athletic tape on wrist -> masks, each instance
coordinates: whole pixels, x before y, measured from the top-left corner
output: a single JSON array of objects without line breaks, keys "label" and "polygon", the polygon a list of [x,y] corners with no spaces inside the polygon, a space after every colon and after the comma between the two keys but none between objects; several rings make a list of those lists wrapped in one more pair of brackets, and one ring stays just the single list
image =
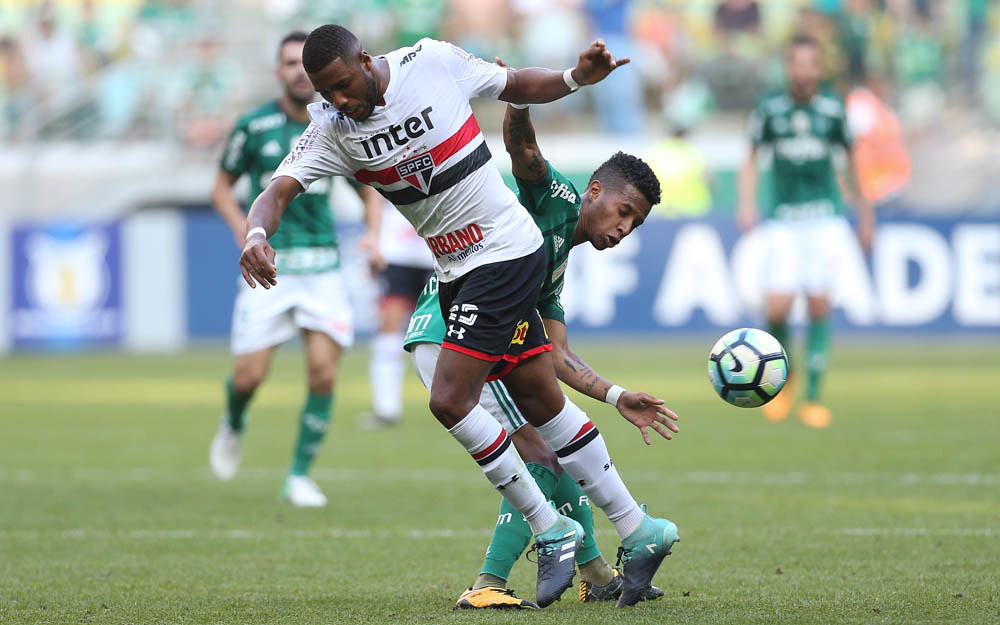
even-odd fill
[{"label": "athletic tape on wrist", "polygon": [[266,240],[267,236],[266,230],[262,227],[255,227],[248,231],[245,240],[249,240],[252,235],[259,233],[263,235]]},{"label": "athletic tape on wrist", "polygon": [[617,406],[617,403],[621,395],[627,390],[620,386],[616,385],[612,385],[609,389],[607,393],[604,401],[609,404],[613,406]]},{"label": "athletic tape on wrist", "polygon": [[580,85],[573,79],[572,74],[572,68],[567,68],[563,73],[563,79],[565,83],[569,88],[571,92],[574,92],[580,88]]}]

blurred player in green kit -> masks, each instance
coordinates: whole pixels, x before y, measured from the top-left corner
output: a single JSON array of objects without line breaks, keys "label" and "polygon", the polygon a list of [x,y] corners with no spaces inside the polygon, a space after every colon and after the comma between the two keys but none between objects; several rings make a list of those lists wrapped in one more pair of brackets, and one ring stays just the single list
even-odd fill
[{"label": "blurred player in green kit", "polygon": [[[768,256],[765,272],[766,314],[770,332],[788,349],[788,317],[796,295],[803,291],[807,299],[809,318],[806,366],[806,401],[799,406],[798,417],[808,426],[820,428],[830,425],[833,413],[820,402],[821,380],[826,370],[829,357],[831,291],[845,246],[851,244],[849,226],[843,215],[843,205],[834,162],[835,149],[841,149],[847,154],[845,177],[857,210],[857,235],[865,252],[871,250],[875,221],[873,208],[860,192],[851,138],[842,101],[820,91],[822,67],[820,48],[814,39],[797,35],[786,52],[787,91],[763,98],[749,118],[751,149],[741,172],[738,219],[741,229],[750,230],[760,219],[756,204],[758,147],[767,146],[773,151],[771,202],[764,215],[763,230]],[[782,392],[762,409],[766,418],[774,423],[786,419],[795,399],[794,382],[800,375],[795,372]]]},{"label": "blurred player in green kit", "polygon": [[[270,244],[277,250],[276,263],[285,277],[280,287],[272,290],[251,289],[241,279],[233,314],[231,345],[235,358],[232,372],[226,383],[226,408],[210,448],[210,465],[215,475],[222,480],[232,479],[238,470],[248,404],[267,373],[276,347],[301,334],[307,362],[308,395],[300,416],[299,432],[290,469],[281,492],[282,498],[294,506],[326,506],[326,496],[307,475],[331,421],[334,383],[342,350],[353,344],[354,326],[340,267],[336,233],[329,201],[332,178],[320,180],[292,203]],[[212,196],[213,206],[232,231],[237,246],[242,250],[246,236],[246,215],[233,194],[232,187],[243,174],[249,178],[248,207],[270,179],[273,172],[298,141],[310,120],[306,107],[314,98],[314,90],[302,65],[302,50],[307,34],[293,31],[281,40],[275,74],[284,91],[280,97],[252,111],[239,119],[225,147]],[[366,204],[366,215],[381,208],[381,200],[373,189],[357,188]]]}]

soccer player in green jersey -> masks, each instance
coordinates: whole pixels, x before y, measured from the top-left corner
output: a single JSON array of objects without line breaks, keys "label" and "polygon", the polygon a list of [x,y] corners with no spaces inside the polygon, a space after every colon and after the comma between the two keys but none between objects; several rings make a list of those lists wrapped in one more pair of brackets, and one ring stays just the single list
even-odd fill
[{"label": "soccer player in green jersey", "polygon": [[[219,480],[233,479],[239,466],[241,443],[246,427],[246,409],[254,393],[266,376],[274,350],[301,331],[308,368],[308,395],[300,416],[299,433],[291,466],[282,490],[282,498],[295,506],[324,506],[327,498],[307,474],[331,421],[333,398],[332,393],[341,351],[353,343],[353,322],[341,273],[336,234],[329,199],[332,178],[319,181],[292,203],[271,243],[277,251],[276,262],[286,277],[278,290],[253,290],[241,280],[234,308],[231,345],[235,358],[231,375],[226,381],[226,409],[210,448],[210,466]],[[232,132],[224,151],[212,195],[213,206],[232,231],[236,243],[242,250],[246,236],[246,217],[231,189],[242,175],[249,177],[249,206],[309,124],[306,106],[313,101],[314,91],[302,65],[302,50],[307,34],[293,31],[281,41],[275,74],[283,89],[282,96],[241,117]],[[357,190],[366,200],[366,210],[376,210],[382,200],[369,187]]]},{"label": "soccer player in green jersey", "polygon": [[[806,293],[809,317],[806,367],[807,371],[806,401],[799,408],[798,417],[811,427],[826,427],[833,421],[831,411],[820,402],[820,385],[828,363],[830,327],[830,293],[844,246],[850,243],[833,157],[836,148],[847,152],[846,181],[854,198],[857,214],[857,233],[864,250],[870,250],[875,221],[873,208],[860,191],[850,135],[842,101],[820,91],[821,67],[820,48],[814,39],[797,35],[786,53],[787,91],[763,98],[750,117],[750,152],[741,172],[738,220],[742,229],[748,230],[758,222],[757,197],[757,157],[760,146],[769,146],[773,153],[771,202],[764,214],[764,235],[769,254],[765,274],[766,311],[770,332],[787,347],[787,320],[797,292]],[[794,400],[793,374],[783,392],[763,407],[765,417],[773,423],[787,418]]]},{"label": "soccer player in green jersey", "polygon": [[[613,247],[643,222],[660,197],[659,183],[650,168],[639,158],[618,152],[595,171],[582,195],[571,182],[542,157],[527,108],[508,105],[503,125],[504,142],[511,158],[519,199],[542,231],[547,259],[544,282],[536,305],[553,346],[557,377],[577,391],[613,405],[626,417],[662,407],[663,401],[644,393],[625,391],[603,378],[569,348],[561,297],[570,248],[588,241],[598,250]],[[559,511],[578,521],[587,535],[575,558],[582,577],[579,596],[581,601],[617,601],[623,590],[622,577],[603,557],[593,537],[593,517],[587,497],[568,473],[562,471],[555,453],[534,427],[528,424],[500,379],[486,383],[479,401],[507,431],[538,485]],[[533,535],[528,524],[504,499],[481,573],[472,587],[459,597],[457,608],[507,608],[538,609],[535,603],[518,598],[506,586],[507,576]],[[413,353],[415,368],[429,390],[446,330],[437,295],[437,277],[432,277],[422,292],[404,340],[404,347]],[[664,593],[652,585],[641,592],[641,599],[657,598]],[[641,427],[646,444],[650,443],[649,434]],[[666,414],[675,420],[677,415],[666,409]],[[677,427],[671,422],[667,426],[676,433]]]}]

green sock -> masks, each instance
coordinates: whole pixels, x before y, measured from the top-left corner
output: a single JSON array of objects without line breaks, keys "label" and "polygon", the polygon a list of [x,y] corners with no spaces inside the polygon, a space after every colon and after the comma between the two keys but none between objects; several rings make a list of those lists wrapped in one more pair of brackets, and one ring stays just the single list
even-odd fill
[{"label": "green sock", "polygon": [[300,419],[299,437],[296,446],[290,473],[294,475],[306,475],[320,447],[331,420],[332,395],[319,395],[310,391]]},{"label": "green sock", "polygon": [[829,358],[830,323],[828,316],[811,320],[808,329],[807,361],[808,373],[807,400],[812,401],[818,401],[820,394],[820,386],[822,377],[826,370]]},{"label": "green sock", "polygon": [[[507,579],[514,564],[533,537],[530,526],[523,517],[507,500],[503,499],[500,506],[499,517],[486,556],[481,572],[503,580]],[[542,465],[528,462],[526,466],[538,485],[546,499],[551,499],[556,487],[558,479],[554,472]]]},{"label": "green sock", "polygon": [[227,399],[227,417],[229,425],[232,429],[238,432],[243,430],[244,425],[244,417],[246,408],[254,393],[244,395],[237,392],[234,387],[232,377],[228,377],[225,384]]},{"label": "green sock", "polygon": [[[594,523],[592,511],[587,498],[578,485],[566,471],[562,473],[552,497],[558,512],[566,515],[580,523],[586,534],[580,549],[577,553],[576,560],[578,564],[591,562],[596,558],[601,557],[601,553],[596,543],[594,535]],[[597,585],[605,585],[609,580]],[[609,568],[608,575],[612,574]]]},{"label": "green sock", "polygon": [[768,324],[768,330],[771,335],[775,337],[782,346],[787,354],[790,352],[788,341],[788,325],[786,321],[770,321]]}]

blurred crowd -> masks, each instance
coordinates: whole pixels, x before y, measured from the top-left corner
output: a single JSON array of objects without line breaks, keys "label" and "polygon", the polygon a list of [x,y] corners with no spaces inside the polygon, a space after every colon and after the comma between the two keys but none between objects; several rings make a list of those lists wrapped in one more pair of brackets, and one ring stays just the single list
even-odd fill
[{"label": "blurred crowd", "polygon": [[[208,153],[218,149],[236,116],[276,93],[272,73],[275,44],[286,31],[334,21],[352,29],[373,53],[408,45],[425,36],[449,40],[486,59],[501,57],[509,66],[569,67],[589,40],[601,36],[616,55],[632,57],[632,69],[614,73],[603,86],[537,110],[537,121],[546,128],[662,137],[650,158],[661,162],[663,175],[695,180],[703,175],[704,159],[684,137],[723,119],[736,130],[762,91],[782,85],[782,49],[794,33],[809,33],[823,44],[828,84],[844,96],[854,96],[854,124],[863,131],[885,131],[912,146],[923,133],[954,134],[940,129],[943,119],[974,119],[968,128],[1000,128],[1000,11],[992,0],[516,0],[43,0],[10,0],[0,8],[0,141],[17,143],[66,140],[165,141]],[[704,213],[710,200],[704,184],[683,184],[672,190],[672,197],[688,196],[679,213]]]},{"label": "blurred crowd", "polygon": [[829,82],[842,92],[862,84],[897,109],[905,128],[918,131],[932,123],[946,106],[974,107],[1000,122],[1000,12],[991,0],[555,0],[104,0],[50,1],[6,4],[0,19],[0,137],[7,139],[172,137],[199,148],[217,145],[236,110],[273,92],[269,76],[271,41],[288,28],[335,22],[347,25],[375,52],[409,44],[424,36],[448,39],[485,58],[501,57],[510,65],[568,66],[589,39],[602,36],[617,55],[633,57],[635,70],[617,74],[609,85],[593,91],[591,100],[570,103],[607,133],[635,133],[644,130],[650,117],[663,122],[668,130],[681,133],[711,114],[747,111],[761,90],[781,83],[781,48],[794,32],[808,32],[823,43]]}]

